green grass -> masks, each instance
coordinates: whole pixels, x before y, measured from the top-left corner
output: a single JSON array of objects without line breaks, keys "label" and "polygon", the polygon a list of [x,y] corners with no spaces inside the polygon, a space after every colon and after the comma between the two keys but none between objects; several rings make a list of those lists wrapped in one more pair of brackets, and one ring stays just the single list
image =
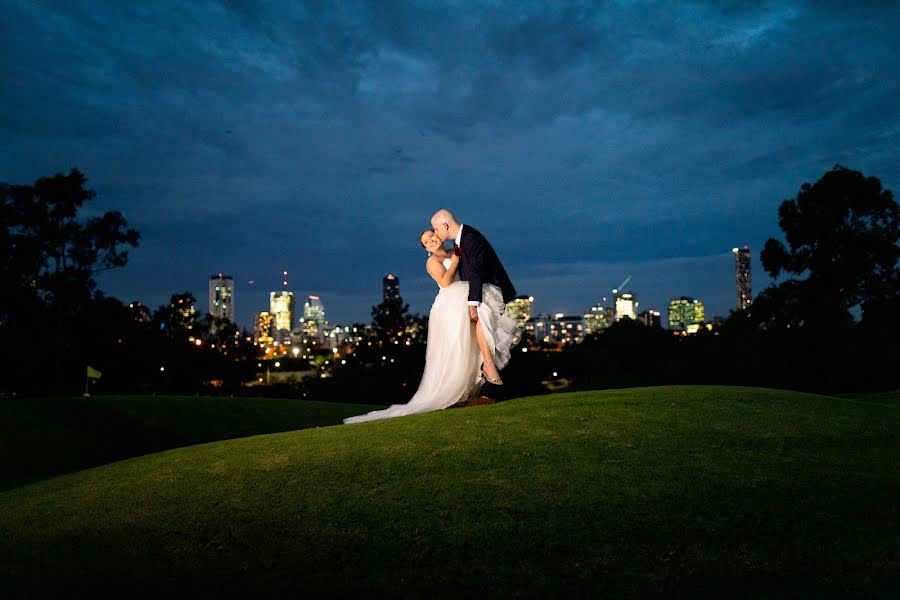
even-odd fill
[{"label": "green grass", "polygon": [[150,595],[287,594],[430,596],[643,596],[657,594],[821,597],[839,594],[894,598],[898,584],[900,489],[900,411],[892,406],[784,391],[725,387],[661,387],[553,395],[377,422],[256,436],[172,450],[71,474],[0,493],[0,589],[19,596],[118,588]]},{"label": "green grass", "polygon": [[338,424],[345,417],[366,412],[378,407],[372,406],[280,399],[204,397],[138,396],[97,396],[89,398],[26,398],[0,401],[0,491],[23,483],[158,451],[207,442],[259,434]]},{"label": "green grass", "polygon": [[900,390],[893,390],[895,391],[868,393],[860,393],[842,394],[841,397],[868,402],[886,404],[891,404],[900,406]]}]

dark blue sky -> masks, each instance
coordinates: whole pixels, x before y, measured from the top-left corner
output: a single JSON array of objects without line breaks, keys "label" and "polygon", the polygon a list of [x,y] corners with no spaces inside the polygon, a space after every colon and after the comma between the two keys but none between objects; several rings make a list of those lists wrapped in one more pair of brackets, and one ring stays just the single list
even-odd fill
[{"label": "dark blue sky", "polygon": [[778,236],[777,206],[836,163],[879,177],[887,187],[900,192],[900,5],[895,2],[726,2],[653,4],[624,1],[565,6],[549,3],[318,2],[286,9],[282,2],[47,2],[0,0],[0,182],[23,183],[78,166],[99,194],[90,210],[120,209],[143,237],[125,269],[101,276],[101,289],[125,301],[138,299],[155,308],[176,291],[192,290],[205,309],[208,275],[223,271],[235,276],[238,321],[248,325],[253,312],[267,309],[268,290],[279,289],[284,268],[297,295],[321,294],[331,323],[368,321],[385,273],[394,272],[413,311],[426,314],[436,291],[416,240],[435,209],[446,206],[489,236],[520,293],[534,295],[538,312],[582,312],[630,274],[642,308],[663,308],[671,296],[692,295],[706,301],[708,313],[726,315],[735,303],[731,247],[748,243],[754,251],[754,292],[767,285],[757,254],[767,237]]}]

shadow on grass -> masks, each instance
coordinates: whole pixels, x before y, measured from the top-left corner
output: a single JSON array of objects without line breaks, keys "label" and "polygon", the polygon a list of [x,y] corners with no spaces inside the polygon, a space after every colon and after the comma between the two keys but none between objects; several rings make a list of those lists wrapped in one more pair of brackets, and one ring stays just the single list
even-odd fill
[{"label": "shadow on grass", "polygon": [[101,396],[88,398],[33,398],[0,400],[0,491],[45,478],[146,454],[195,444],[255,435],[339,424],[344,417],[367,412],[379,406],[316,402],[288,399],[146,396]]}]

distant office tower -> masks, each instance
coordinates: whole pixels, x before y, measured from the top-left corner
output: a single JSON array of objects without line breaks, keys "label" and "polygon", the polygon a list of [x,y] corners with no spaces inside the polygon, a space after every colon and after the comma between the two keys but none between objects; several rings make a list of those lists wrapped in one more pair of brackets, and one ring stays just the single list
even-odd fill
[{"label": "distant office tower", "polygon": [[272,330],[273,336],[282,341],[289,336],[293,327],[294,317],[294,293],[287,291],[274,291],[270,293],[270,312],[273,318],[273,325]]},{"label": "distant office tower", "polygon": [[552,344],[559,346],[581,343],[584,339],[586,332],[585,322],[583,316],[569,316],[559,313],[552,316],[530,318],[525,325],[525,332],[536,341]]},{"label": "distant office tower", "polygon": [[627,317],[633,320],[637,320],[637,313],[638,303],[634,294],[625,292],[627,293],[620,293],[615,296],[615,303],[616,321],[620,321],[622,318]]},{"label": "distant office tower", "polygon": [[748,246],[740,248],[733,248],[736,290],[737,309],[742,310],[746,309],[752,304],[751,269],[750,250]]},{"label": "distant office tower", "polygon": [[220,274],[210,276],[209,287],[209,314],[217,318],[224,319],[234,322],[234,282],[232,276]]},{"label": "distant office tower", "polygon": [[640,313],[638,320],[644,324],[650,327],[654,327],[661,328],[661,315],[660,311],[652,310],[647,310]]},{"label": "distant office tower", "polygon": [[585,334],[595,334],[601,332],[612,324],[615,319],[615,310],[611,307],[603,306],[599,304],[591,307],[589,311],[585,313],[583,317],[585,324]]},{"label": "distant office tower", "polygon": [[324,306],[319,296],[311,295],[307,297],[307,301],[304,306],[304,319],[307,321],[314,321],[321,326],[325,324],[325,311]]},{"label": "distant office tower", "polygon": [[274,316],[268,312],[261,312],[255,314],[254,321],[254,343],[260,345],[267,345],[273,343],[273,334]]},{"label": "distant office tower", "polygon": [[507,311],[509,315],[513,317],[520,328],[524,329],[526,322],[531,318],[534,299],[532,296],[528,296],[520,295],[507,304]]},{"label": "distant office tower", "polygon": [[309,337],[315,337],[323,340],[325,332],[325,311],[324,306],[319,296],[309,295],[304,306],[303,323],[302,327],[305,335]]},{"label": "distant office tower", "polygon": [[702,301],[689,297],[680,297],[671,299],[668,310],[668,324],[670,329],[684,331],[688,333],[695,333],[705,321],[705,316],[704,305]]},{"label": "distant office tower", "polygon": [[399,302],[402,304],[399,287],[399,279],[392,274],[388,274],[383,280],[383,297],[385,302]]}]

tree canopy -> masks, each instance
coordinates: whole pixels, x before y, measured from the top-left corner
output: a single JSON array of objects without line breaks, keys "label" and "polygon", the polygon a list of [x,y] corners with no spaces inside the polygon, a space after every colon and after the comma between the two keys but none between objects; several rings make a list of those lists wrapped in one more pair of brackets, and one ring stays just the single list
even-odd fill
[{"label": "tree canopy", "polygon": [[804,183],[796,197],[784,201],[779,207],[779,225],[784,233],[787,245],[773,238],[768,239],[760,256],[764,268],[773,277],[788,275],[787,281],[765,291],[754,305],[755,312],[767,306],[790,314],[781,314],[781,319],[792,319],[798,322],[825,326],[852,321],[851,309],[860,306],[864,320],[887,305],[897,305],[900,279],[897,263],[900,256],[900,211],[891,191],[883,188],[878,178],[865,176],[860,172],[836,165],[813,184]]},{"label": "tree canopy", "polygon": [[[99,271],[126,266],[128,259],[128,247],[138,246],[139,235],[118,211],[109,211],[97,216],[79,219],[79,212],[96,194],[86,186],[86,177],[74,168],[68,175],[60,174],[39,179],[32,185],[10,185],[0,187],[0,250],[4,251],[0,263],[0,286],[4,291],[0,306],[0,338],[5,342],[33,338],[53,341],[56,381],[61,383],[64,357],[72,355],[73,338],[70,334],[72,318],[92,303],[96,285],[93,276]],[[6,365],[14,362],[10,357],[6,357]]]}]

